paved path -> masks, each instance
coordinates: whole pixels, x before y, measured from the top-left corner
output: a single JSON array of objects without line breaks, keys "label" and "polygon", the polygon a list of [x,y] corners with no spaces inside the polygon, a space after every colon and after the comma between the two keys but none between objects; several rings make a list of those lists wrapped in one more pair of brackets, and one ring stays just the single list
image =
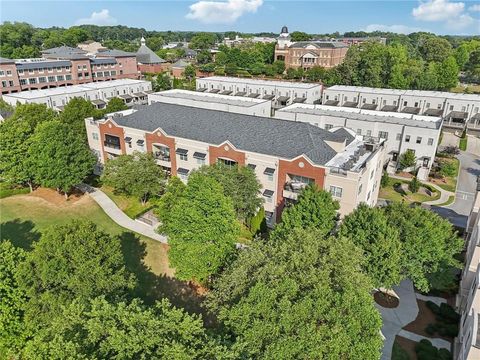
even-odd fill
[{"label": "paved path", "polygon": [[434,346],[438,348],[443,348],[448,350],[451,351],[451,346],[452,344],[450,342],[443,339],[437,338],[431,338],[416,334],[402,329],[398,334],[399,336],[418,342],[424,339],[425,339],[429,340],[432,344]]},{"label": "paved path", "polygon": [[459,146],[459,142],[460,138],[453,133],[448,132],[444,131],[443,134],[442,139],[441,146]]},{"label": "paved path", "polygon": [[443,303],[447,303],[447,301],[445,298],[432,296],[423,295],[423,294],[416,293],[416,298],[423,301],[430,301],[434,303],[439,306]]},{"label": "paved path", "polygon": [[77,186],[80,190],[92,197],[110,218],[119,225],[127,229],[137,233],[161,242],[166,244],[168,239],[164,236],[158,234],[154,231],[154,227],[148,225],[134,220],[130,218],[122,211],[115,204],[107,195],[100,190],[86,184],[82,184]]},{"label": "paved path", "polygon": [[470,153],[477,156],[480,156],[480,138],[471,135],[467,135],[468,137],[467,143],[467,147],[466,152]]},{"label": "paved path", "polygon": [[375,304],[382,317],[382,333],[385,339],[382,354],[382,360],[390,360],[395,337],[402,329],[406,325],[416,319],[419,310],[412,282],[409,280],[404,280],[401,284],[393,289],[399,299],[399,306],[396,308],[385,308],[377,304]]}]

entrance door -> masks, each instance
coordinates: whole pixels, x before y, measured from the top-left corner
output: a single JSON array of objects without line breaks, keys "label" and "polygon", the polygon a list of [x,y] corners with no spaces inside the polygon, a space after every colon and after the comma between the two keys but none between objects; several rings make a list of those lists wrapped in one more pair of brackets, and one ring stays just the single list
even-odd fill
[{"label": "entrance door", "polygon": [[392,161],[396,162],[398,159],[398,154],[397,152],[393,152],[392,155]]},{"label": "entrance door", "polygon": [[429,158],[424,158],[423,161],[423,167],[428,167],[429,163],[430,158],[429,160]]}]

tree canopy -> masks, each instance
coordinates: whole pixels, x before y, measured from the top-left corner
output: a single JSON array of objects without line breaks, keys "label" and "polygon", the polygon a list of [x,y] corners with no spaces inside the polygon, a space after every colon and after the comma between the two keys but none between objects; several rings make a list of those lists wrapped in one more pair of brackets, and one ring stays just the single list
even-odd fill
[{"label": "tree canopy", "polygon": [[113,97],[115,98],[110,99],[107,104],[104,112],[106,113],[110,113],[124,110],[128,109],[128,107],[124,102],[123,100],[117,97]]},{"label": "tree canopy", "polygon": [[381,318],[373,304],[370,279],[361,272],[361,254],[349,240],[327,238],[320,231],[310,230],[293,230],[277,243],[257,241],[240,253],[238,257],[220,276],[207,296],[209,308],[215,313],[235,339],[233,347],[239,352],[241,358],[284,359],[314,358],[351,359],[379,359],[382,340],[380,336]]},{"label": "tree canopy", "polygon": [[71,131],[75,133],[80,137],[86,142],[87,141],[85,123],[85,119],[89,117],[99,118],[103,115],[101,111],[97,110],[91,102],[83,98],[79,97],[75,97],[67,103],[62,111],[59,116],[59,120],[63,123],[67,124],[70,127]]}]

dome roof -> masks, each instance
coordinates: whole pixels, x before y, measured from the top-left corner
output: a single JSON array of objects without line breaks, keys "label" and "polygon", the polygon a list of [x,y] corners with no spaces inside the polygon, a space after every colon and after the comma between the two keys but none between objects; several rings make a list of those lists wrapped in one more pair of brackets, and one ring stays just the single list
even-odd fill
[{"label": "dome roof", "polygon": [[284,33],[288,34],[288,30],[287,26],[283,26],[281,30],[281,34],[285,34]]}]

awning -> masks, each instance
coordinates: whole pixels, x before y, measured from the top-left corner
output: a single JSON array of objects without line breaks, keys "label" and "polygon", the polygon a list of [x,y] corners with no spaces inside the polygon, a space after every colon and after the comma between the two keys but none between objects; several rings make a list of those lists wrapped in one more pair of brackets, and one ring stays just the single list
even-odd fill
[{"label": "awning", "polygon": [[442,116],[443,112],[443,109],[427,109],[424,113],[424,115],[431,116],[438,116],[438,117]]},{"label": "awning", "polygon": [[272,197],[274,193],[274,191],[266,189],[265,191],[264,189],[263,196],[268,197]]},{"label": "awning", "polygon": [[198,152],[194,152],[193,157],[197,159],[205,159],[206,155],[205,153]]},{"label": "awning", "polygon": [[132,138],[130,137],[126,137],[124,138],[125,142],[130,143],[132,140]]},{"label": "awning", "polygon": [[263,99],[267,100],[271,100],[275,98],[275,95],[266,95],[262,97],[264,98]]},{"label": "awning", "polygon": [[264,172],[264,174],[271,175],[273,175],[275,173],[275,169],[273,168],[271,168],[267,167]]},{"label": "awning", "polygon": [[178,148],[177,150],[176,148],[176,153],[180,155],[185,155],[189,152],[188,151],[187,149]]},{"label": "awning", "polygon": [[189,172],[189,170],[184,168],[178,168],[177,171],[180,175],[181,174],[187,175]]},{"label": "awning", "polygon": [[394,105],[384,105],[381,109],[381,111],[386,112],[396,112],[398,108],[398,106]]},{"label": "awning", "polygon": [[208,92],[211,93],[217,93],[221,90],[217,89],[212,89]]},{"label": "awning", "polygon": [[334,100],[327,100],[324,105],[331,106],[337,106],[339,102],[340,101]]},{"label": "awning", "polygon": [[203,92],[207,90],[206,88],[199,88],[195,90],[198,92]]},{"label": "awning", "polygon": [[256,93],[252,93],[247,96],[251,98],[256,98],[260,96],[260,94]]},{"label": "awning", "polygon": [[418,114],[420,112],[420,108],[414,107],[406,107],[401,110],[402,113],[413,114]]},{"label": "awning", "polygon": [[358,106],[358,102],[347,102],[349,101],[345,102],[342,106],[344,107],[355,108]]},{"label": "awning", "polygon": [[142,139],[138,140],[137,141],[136,143],[138,144],[136,145],[143,146],[144,142],[144,140],[140,140]]},{"label": "awning", "polygon": [[293,101],[293,103],[304,103],[306,100],[306,98],[302,97],[297,97],[299,98],[295,98]]},{"label": "awning", "polygon": [[447,118],[464,119],[466,119],[468,115],[466,112],[456,111],[451,111],[447,116]]},{"label": "awning", "polygon": [[277,101],[280,102],[285,102],[289,100],[291,98],[286,96],[281,96],[279,97],[278,97]]},{"label": "awning", "polygon": [[253,170],[257,167],[255,166],[257,165],[249,163],[247,166]]},{"label": "awning", "polygon": [[225,90],[219,93],[222,95],[229,95],[233,92],[229,90]]},{"label": "awning", "polygon": [[361,109],[372,110],[376,110],[376,109],[378,105],[376,104],[368,104],[366,103],[362,105]]},{"label": "awning", "polygon": [[90,101],[93,103],[93,104],[98,106],[99,105],[105,105],[106,103],[106,102],[102,100],[97,99],[95,100]]},{"label": "awning", "polygon": [[146,95],[146,94],[142,92],[137,92],[139,93],[134,93],[133,96],[138,98],[143,97],[147,96]]},{"label": "awning", "polygon": [[130,100],[134,98],[130,95],[128,94],[122,94],[120,95],[119,96],[119,97],[126,100]]},{"label": "awning", "polygon": [[151,90],[142,91],[144,92],[144,93],[148,95],[149,94],[153,93],[155,91]]},{"label": "awning", "polygon": [[246,92],[238,92],[234,95],[237,96],[245,96],[246,94]]}]

